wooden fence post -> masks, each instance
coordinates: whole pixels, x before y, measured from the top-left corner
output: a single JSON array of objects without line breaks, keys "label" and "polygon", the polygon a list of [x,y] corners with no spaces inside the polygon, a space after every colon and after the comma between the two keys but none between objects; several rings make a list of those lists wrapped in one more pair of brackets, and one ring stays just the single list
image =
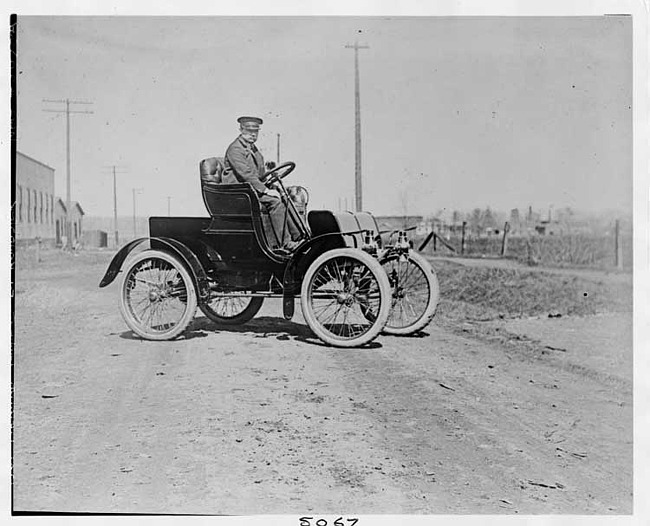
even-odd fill
[{"label": "wooden fence post", "polygon": [[430,232],[422,244],[419,246],[418,251],[418,252],[422,252],[429,242],[434,235],[434,231]]},{"label": "wooden fence post", "polygon": [[510,228],[509,222],[505,222],[504,227],[502,242],[501,253],[501,257],[505,257],[507,250],[507,238]]},{"label": "wooden fence post", "polygon": [[617,269],[622,269],[623,266],[622,261],[622,248],[620,238],[620,221],[617,219],[615,222],[615,265]]},{"label": "wooden fence post", "polygon": [[467,222],[465,221],[463,221],[462,225],[461,250],[461,254],[464,254],[465,250],[465,234]]}]

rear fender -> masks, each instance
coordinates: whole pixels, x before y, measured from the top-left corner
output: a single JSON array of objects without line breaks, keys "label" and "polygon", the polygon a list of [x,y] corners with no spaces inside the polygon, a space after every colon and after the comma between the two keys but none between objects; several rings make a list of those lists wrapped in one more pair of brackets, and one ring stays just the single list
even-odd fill
[{"label": "rear fender", "polygon": [[161,237],[151,238],[145,237],[133,240],[123,247],[113,258],[104,276],[100,282],[99,287],[102,288],[113,282],[121,270],[123,264],[130,252],[142,243],[148,240],[160,243],[165,246],[160,250],[164,250],[178,256],[189,271],[198,295],[199,303],[203,302],[209,297],[210,291],[208,278],[204,269],[197,257],[186,245],[174,239]]},{"label": "rear fender", "polygon": [[106,287],[114,281],[121,269],[122,265],[130,252],[138,245],[150,238],[138,238],[133,240],[121,248],[111,261],[108,268],[99,285],[100,288]]}]

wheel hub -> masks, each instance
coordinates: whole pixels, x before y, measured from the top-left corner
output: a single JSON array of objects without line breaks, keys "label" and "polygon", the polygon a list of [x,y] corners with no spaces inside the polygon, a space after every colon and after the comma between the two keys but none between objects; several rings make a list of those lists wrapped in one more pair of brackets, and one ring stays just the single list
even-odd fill
[{"label": "wheel hub", "polygon": [[337,295],[337,303],[343,305],[343,304],[349,307],[350,306],[354,303],[354,296],[350,293],[349,293],[342,292]]},{"label": "wheel hub", "polygon": [[149,301],[153,303],[154,302],[160,301],[162,297],[162,292],[157,290],[153,289],[149,291]]}]

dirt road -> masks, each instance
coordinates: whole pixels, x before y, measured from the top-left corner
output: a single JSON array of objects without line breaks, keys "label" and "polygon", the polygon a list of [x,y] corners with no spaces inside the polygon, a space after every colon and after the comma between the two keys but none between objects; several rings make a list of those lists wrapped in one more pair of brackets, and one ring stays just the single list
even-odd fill
[{"label": "dirt road", "polygon": [[[613,322],[610,329],[621,337],[586,349],[582,343],[562,348],[544,338],[557,333],[543,327],[491,327],[485,338],[476,338],[477,331],[435,322],[418,338],[379,337],[369,349],[340,350],[321,346],[299,316],[292,322],[282,321],[280,305],[271,301],[253,321],[239,328],[219,329],[199,314],[184,338],[166,343],[136,340],[121,319],[117,307],[118,287],[96,288],[110,255],[17,273],[14,364],[14,510],[147,513],[264,514],[346,513],[453,514],[628,514],[632,512],[632,363],[631,326]],[[523,345],[518,338],[534,329],[539,346]],[[606,356],[616,360],[615,372]]]}]

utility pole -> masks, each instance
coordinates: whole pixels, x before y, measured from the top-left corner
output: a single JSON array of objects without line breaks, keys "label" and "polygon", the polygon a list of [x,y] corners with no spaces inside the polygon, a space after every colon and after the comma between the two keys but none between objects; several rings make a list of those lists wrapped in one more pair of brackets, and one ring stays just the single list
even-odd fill
[{"label": "utility pole", "polygon": [[142,188],[132,188],[133,206],[133,231],[134,239],[137,238],[136,221],[136,193],[139,193],[138,194],[142,192]]},{"label": "utility pole", "polygon": [[617,269],[623,269],[622,252],[622,247],[620,233],[620,220],[616,219],[615,224],[615,265]]},{"label": "utility pole", "polygon": [[115,166],[113,166],[113,184],[114,218],[113,227],[114,225],[114,234],[115,248],[119,247],[118,231],[117,218],[117,210],[116,187],[116,175]]},{"label": "utility pole", "polygon": [[463,220],[462,224],[461,239],[461,254],[464,254],[465,250],[465,242],[466,230],[467,222]]},{"label": "utility pole", "polygon": [[277,165],[281,164],[280,163],[280,135],[278,132],[277,137]]},{"label": "utility pole", "polygon": [[170,203],[172,198],[169,195],[167,198],[167,206],[168,216],[171,216],[170,209]]},{"label": "utility pole", "polygon": [[109,165],[113,178],[113,222],[114,238],[115,248],[119,247],[119,235],[117,209],[117,202],[116,179],[116,175],[127,173],[124,171],[118,171],[118,165]]},{"label": "utility pole", "polygon": [[360,45],[356,41],[354,45],[345,45],[346,48],[354,49],[355,81],[355,203],[357,212],[362,211],[362,191],[361,168],[361,133],[360,110],[360,91],[359,74],[358,49],[369,49],[368,45]]},{"label": "utility pole", "polygon": [[92,111],[80,111],[70,110],[70,104],[93,104],[92,102],[82,101],[74,101],[69,99],[57,100],[43,99],[43,102],[48,103],[65,104],[65,110],[60,110],[44,109],[45,112],[66,113],[66,216],[65,221],[66,243],[64,249],[70,248],[71,244],[71,182],[70,159],[70,113],[81,113],[92,114]]}]

